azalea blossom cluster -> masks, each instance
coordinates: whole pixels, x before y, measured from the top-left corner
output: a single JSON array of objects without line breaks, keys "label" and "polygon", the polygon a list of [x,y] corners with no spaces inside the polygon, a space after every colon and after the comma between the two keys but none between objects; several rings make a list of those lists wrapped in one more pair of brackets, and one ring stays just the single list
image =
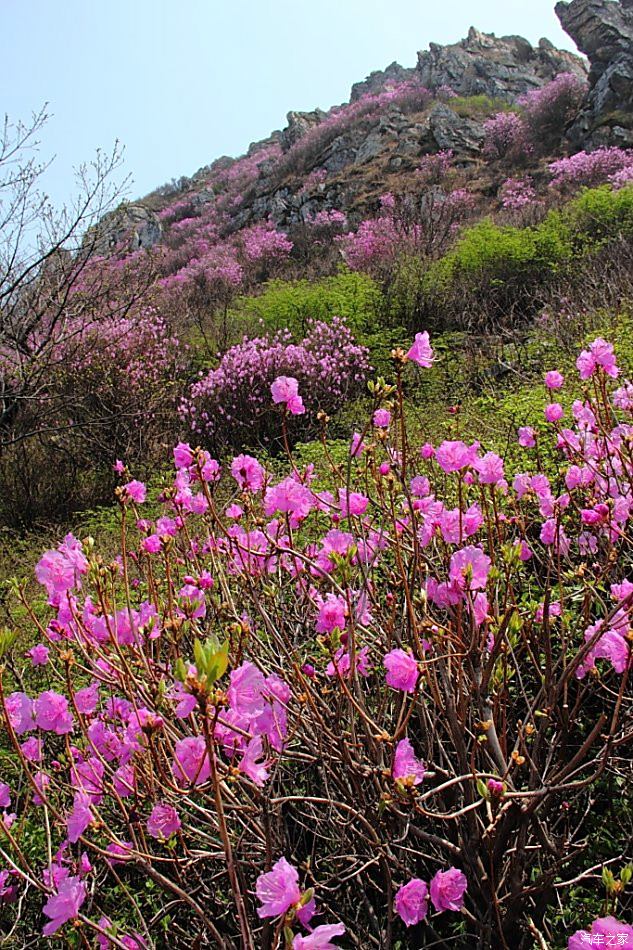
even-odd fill
[{"label": "azalea blossom cluster", "polygon": [[517,100],[517,104],[522,107],[523,113],[534,136],[549,136],[554,135],[559,139],[565,128],[578,112],[587,91],[587,82],[575,73],[565,72],[559,74],[550,82],[539,88],[530,91]]},{"label": "azalea blossom cluster", "polygon": [[196,433],[238,444],[245,439],[255,439],[265,431],[278,432],[278,425],[271,408],[270,387],[278,376],[295,378],[301,388],[308,417],[314,425],[317,411],[330,412],[357,393],[367,376],[369,367],[366,349],[356,343],[348,327],[337,317],[329,323],[315,321],[304,340],[294,344],[289,333],[281,332],[273,337],[265,336],[248,340],[229,349],[222,357],[218,367],[193,385],[189,394],[181,403],[181,415]]},{"label": "azalea blossom cluster", "polygon": [[[393,350],[395,382],[372,381],[370,418],[352,438],[342,464],[325,444],[323,465],[299,464],[289,444],[285,464],[243,451],[222,462],[203,447],[181,441],[173,450],[173,471],[155,493],[117,460],[120,545],[117,556],[71,534],[41,557],[35,570],[45,604],[18,583],[15,594],[34,638],[26,653],[30,676],[20,675],[15,653],[23,648],[3,631],[0,706],[7,751],[0,790],[1,851],[0,900],[49,937],[77,929],[107,946],[154,947],[154,916],[176,907],[169,927],[185,942],[195,931],[216,946],[333,947],[339,938],[364,946],[398,940],[454,939],[460,925],[492,945],[517,946],[547,926],[553,876],[559,888],[593,886],[587,850],[587,796],[605,808],[603,775],[617,775],[631,733],[632,610],[630,525],[633,514],[633,393],[609,341],[597,337],[579,354],[573,377],[553,367],[544,375],[542,419],[520,427],[520,466],[479,440],[467,438],[454,414],[444,438],[410,432],[403,411],[403,391],[418,374],[432,372],[438,360],[428,332],[418,332],[408,348]],[[280,428],[309,414],[310,384],[280,366],[262,388],[262,399]],[[548,449],[558,463],[547,471],[539,463]],[[593,922],[591,933],[607,933],[608,918]],[[36,841],[27,838],[34,820],[43,831]]]},{"label": "azalea blossom cluster", "polygon": [[552,177],[550,184],[553,188],[586,186],[604,184],[632,165],[633,153],[629,150],[613,146],[598,148],[592,151],[580,151],[569,157],[559,159],[549,164],[549,171]]}]

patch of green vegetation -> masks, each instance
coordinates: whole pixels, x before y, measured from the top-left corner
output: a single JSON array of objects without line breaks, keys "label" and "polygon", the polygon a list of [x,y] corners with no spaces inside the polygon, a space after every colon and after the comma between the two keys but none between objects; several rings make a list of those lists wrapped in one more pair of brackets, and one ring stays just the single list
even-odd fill
[{"label": "patch of green vegetation", "polygon": [[485,117],[502,112],[513,111],[513,107],[505,100],[483,94],[470,96],[460,96],[450,99],[447,104],[454,111],[462,118],[480,118]]}]

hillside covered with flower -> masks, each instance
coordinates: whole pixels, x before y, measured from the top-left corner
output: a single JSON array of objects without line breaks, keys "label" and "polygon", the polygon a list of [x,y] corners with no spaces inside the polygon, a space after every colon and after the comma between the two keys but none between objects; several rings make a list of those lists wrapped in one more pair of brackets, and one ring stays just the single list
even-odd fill
[{"label": "hillside covered with flower", "polygon": [[586,59],[541,43],[471,31],[462,42],[421,52],[414,68],[393,64],[354,86],[348,104],[288,116],[288,125],[237,159],[222,158],[132,203],[111,183],[120,157],[102,155],[82,172],[83,192],[75,207],[56,213],[38,191],[41,168],[30,153],[46,115],[5,127],[0,155],[0,944],[11,947],[291,949],[444,947],[560,950],[595,945],[633,947],[633,341],[633,9],[615,0],[573,0],[556,11]]}]

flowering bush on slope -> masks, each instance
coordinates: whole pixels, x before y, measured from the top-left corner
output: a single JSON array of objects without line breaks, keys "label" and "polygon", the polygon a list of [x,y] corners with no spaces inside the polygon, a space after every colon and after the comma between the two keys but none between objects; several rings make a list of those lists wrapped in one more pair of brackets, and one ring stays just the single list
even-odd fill
[{"label": "flowering bush on slope", "polygon": [[[289,466],[275,474],[252,455],[240,453],[224,471],[208,452],[181,442],[174,450],[175,477],[156,507],[148,507],[146,488],[120,465],[121,548],[117,559],[103,558],[93,542],[69,537],[42,557],[35,571],[48,596],[48,612],[35,608],[22,588],[16,591],[40,641],[28,654],[41,679],[39,687],[11,681],[12,662],[2,670],[0,698],[8,747],[0,789],[3,829],[0,897],[24,914],[35,904],[44,911],[44,934],[68,933],[71,920],[103,946],[159,946],[152,922],[174,906],[169,939],[189,947],[193,935],[217,947],[329,947],[340,937],[356,946],[388,946],[411,939],[410,945],[533,947],[533,933],[550,927],[553,893],[582,885],[592,806],[603,818],[612,796],[608,779],[623,769],[631,739],[631,557],[633,385],[622,381],[612,345],[598,338],[577,357],[582,396],[566,409],[553,399],[569,385],[557,371],[547,373],[542,431],[521,432],[526,468],[512,477],[500,455],[455,433],[438,445],[414,443],[401,414],[406,375],[427,370],[436,359],[427,333],[419,333],[407,354],[395,350],[396,384],[374,383],[371,421],[352,440],[348,464],[323,472]],[[298,412],[310,393],[289,377],[273,379],[268,399]],[[538,459],[549,442],[560,459],[556,476],[539,470]],[[601,933],[617,920],[577,921]],[[27,835],[35,821],[44,831],[40,838]],[[12,637],[5,631],[1,649],[11,651]]]},{"label": "flowering bush on slope", "polygon": [[223,356],[218,367],[192,386],[188,398],[181,402],[181,416],[188,422],[193,432],[210,437],[220,444],[231,444],[239,447],[245,439],[250,444],[279,435],[279,421],[271,406],[270,387],[277,376],[289,376],[299,380],[306,403],[307,414],[296,431],[305,436],[307,426],[315,427],[317,411],[332,412],[348,399],[357,394],[369,371],[366,348],[356,344],[350,331],[342,320],[335,318],[329,323],[316,321],[311,325],[305,338],[298,344],[293,343],[287,331],[244,341],[228,350]]}]

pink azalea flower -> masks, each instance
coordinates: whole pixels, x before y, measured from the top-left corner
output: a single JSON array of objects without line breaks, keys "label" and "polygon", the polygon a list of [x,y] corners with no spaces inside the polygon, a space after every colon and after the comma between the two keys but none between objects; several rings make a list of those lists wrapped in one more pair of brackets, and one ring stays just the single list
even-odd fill
[{"label": "pink azalea flower", "polygon": [[503,460],[495,453],[491,452],[487,452],[484,456],[476,461],[475,467],[479,474],[479,480],[481,484],[498,484],[504,477],[504,469]]},{"label": "pink azalea flower", "polygon": [[428,910],[428,885],[422,879],[414,878],[406,884],[400,887],[395,896],[394,908],[407,927],[416,925],[426,917]]},{"label": "pink azalea flower", "polygon": [[228,691],[228,697],[231,708],[237,713],[249,720],[263,713],[265,701],[263,694],[266,686],[265,679],[260,670],[251,661],[246,661],[230,673],[230,685]]},{"label": "pink azalea flower", "polygon": [[471,591],[485,589],[492,560],[477,546],[467,546],[455,552],[451,557],[449,575],[450,580],[462,590],[470,589]]},{"label": "pink azalea flower", "polygon": [[330,633],[336,628],[343,630],[346,624],[347,610],[347,603],[345,598],[341,595],[336,595],[332,593],[328,593],[325,598],[320,601],[316,626],[317,633]]},{"label": "pink azalea flower", "polygon": [[21,735],[29,731],[35,727],[33,712],[33,702],[24,692],[14,692],[7,697],[5,703],[7,716],[12,727],[17,735]]},{"label": "pink azalea flower", "polygon": [[249,741],[243,756],[238,766],[238,770],[249,777],[253,783],[262,788],[269,776],[268,769],[269,762],[261,760],[264,754],[263,741],[261,736],[257,736]]},{"label": "pink azalea flower", "polygon": [[415,691],[419,675],[418,664],[413,656],[398,647],[386,654],[383,661],[387,671],[386,681],[388,685],[395,689],[411,693]]},{"label": "pink azalea flower", "polygon": [[282,856],[275,864],[270,872],[264,873],[259,876],[256,883],[256,894],[261,904],[257,909],[258,917],[263,918],[273,918],[284,914],[301,899],[301,892],[298,885],[298,871]]},{"label": "pink azalea flower", "polygon": [[299,934],[294,937],[292,946],[294,950],[336,950],[336,945],[331,942],[332,938],[338,936],[342,936],[346,931],[345,924],[339,923],[338,924],[322,925],[317,926],[311,933],[305,936]]},{"label": "pink azalea flower", "polygon": [[518,442],[520,446],[527,448],[534,447],[536,443],[534,429],[531,427],[520,427],[518,430]]},{"label": "pink azalea flower", "polygon": [[182,785],[193,783],[197,785],[201,784],[209,778],[210,772],[210,765],[204,737],[200,736],[192,736],[176,741],[174,749],[174,760],[172,768],[177,781]]},{"label": "pink azalea flower", "polygon": [[142,504],[146,499],[146,488],[145,484],[137,480],[132,480],[124,485],[123,488],[127,496],[133,501],[138,504]]},{"label": "pink azalea flower", "polygon": [[189,468],[194,463],[194,455],[190,445],[182,442],[181,442],[173,449],[174,463],[177,469]]},{"label": "pink azalea flower", "polygon": [[383,409],[377,409],[373,415],[373,425],[379,428],[388,428],[391,422],[391,414],[389,410]]},{"label": "pink azalea flower", "polygon": [[45,925],[42,932],[44,936],[50,936],[55,933],[68,921],[77,916],[86,896],[86,886],[78,877],[68,876],[60,884],[57,893],[49,898],[43,908],[43,913],[52,920]]},{"label": "pink azalea flower", "polygon": [[4,783],[0,783],[0,808],[5,809],[10,807],[11,799],[10,792],[10,788],[8,784]]},{"label": "pink azalea flower", "polygon": [[429,334],[427,330],[422,333],[417,333],[413,344],[405,356],[423,368],[431,368],[434,361],[434,353],[430,343]]},{"label": "pink azalea flower", "polygon": [[544,416],[546,421],[552,423],[559,421],[563,417],[564,413],[562,406],[558,403],[551,403],[545,407]]},{"label": "pink azalea flower", "polygon": [[590,931],[579,930],[568,939],[568,950],[586,950],[587,947],[599,945],[608,946],[608,945],[633,948],[633,927],[610,916],[596,920],[592,923]]},{"label": "pink azalea flower", "polygon": [[545,384],[548,389],[553,390],[559,390],[564,384],[564,376],[558,371],[555,370],[549,371],[545,374]]},{"label": "pink azalea flower", "polygon": [[68,701],[66,697],[53,691],[44,691],[34,702],[34,709],[36,725],[43,730],[52,731],[59,735],[67,734],[73,730],[73,719],[68,707]]},{"label": "pink azalea flower", "polygon": [[79,690],[74,694],[74,699],[78,712],[84,715],[90,715],[95,712],[99,701],[99,686],[96,681],[89,685]]},{"label": "pink azalea flower", "polygon": [[159,840],[167,840],[181,828],[181,822],[177,812],[171,805],[162,803],[157,803],[154,807],[147,822],[147,829],[149,834],[153,837]]},{"label": "pink azalea flower", "polygon": [[447,473],[455,472],[467,467],[473,466],[477,459],[477,454],[479,447],[479,443],[475,442],[468,447],[463,441],[455,441],[445,440],[437,449],[435,453],[435,459],[443,470]]},{"label": "pink azalea flower", "polygon": [[589,350],[582,351],[577,360],[576,365],[580,375],[581,379],[585,380],[590,378],[598,367],[602,368],[607,375],[613,378],[617,378],[619,371],[616,362],[613,345],[601,338],[598,338],[591,343]]},{"label": "pink azalea flower", "polygon": [[234,458],[231,467],[231,473],[241,489],[257,493],[263,487],[264,481],[265,471],[257,459],[249,455],[241,454]]},{"label": "pink azalea flower", "polygon": [[463,872],[451,866],[447,871],[438,871],[432,880],[430,886],[430,897],[436,911],[440,912],[448,910],[459,911],[464,903],[463,896],[467,888],[467,880]]},{"label": "pink azalea flower", "polygon": [[357,516],[364,514],[367,509],[369,502],[368,498],[364,495],[360,493],[347,491],[346,489],[339,489],[339,503],[343,517],[347,517],[348,515]]},{"label": "pink azalea flower", "polygon": [[141,546],[146,553],[154,554],[159,552],[162,547],[162,542],[159,535],[154,533],[150,535],[141,542]]},{"label": "pink azalea flower", "polygon": [[47,664],[49,659],[49,649],[43,644],[39,644],[27,651],[27,655],[30,657],[31,661],[34,666],[43,666]]},{"label": "pink azalea flower", "polygon": [[68,833],[68,838],[71,843],[76,843],[93,820],[94,817],[90,808],[91,800],[90,796],[80,791],[75,794],[73,801],[73,809],[66,821]]},{"label": "pink azalea flower", "polygon": [[425,767],[422,761],[417,758],[409,739],[405,738],[398,742],[394,755],[392,773],[393,779],[402,781],[406,784],[415,786],[421,783],[426,773]]},{"label": "pink azalea flower", "polygon": [[41,762],[43,757],[43,743],[41,739],[36,739],[35,737],[31,737],[21,744],[22,752],[27,759],[32,762]]},{"label": "pink azalea flower", "polygon": [[298,382],[296,378],[292,377],[280,376],[271,384],[271,391],[274,403],[279,404],[284,404],[290,413],[294,415],[304,414],[305,410],[302,400],[298,393]]}]

